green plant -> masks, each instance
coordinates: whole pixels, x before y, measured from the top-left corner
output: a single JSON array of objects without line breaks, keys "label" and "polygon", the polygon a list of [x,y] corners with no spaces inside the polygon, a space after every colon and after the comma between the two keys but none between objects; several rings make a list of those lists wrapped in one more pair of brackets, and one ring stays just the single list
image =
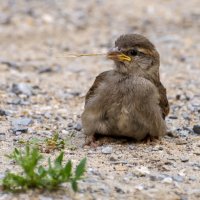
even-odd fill
[{"label": "green plant", "polygon": [[30,139],[27,141],[23,140],[23,139],[18,141],[20,142],[18,143],[22,144],[26,144],[31,146],[35,146],[38,147],[41,152],[49,153],[55,150],[60,150],[64,149],[65,145],[65,143],[64,139],[60,138],[59,139],[59,134],[57,133],[55,133],[51,138],[43,139],[34,138],[34,137]]},{"label": "green plant", "polygon": [[32,149],[27,145],[25,151],[21,151],[16,148],[11,155],[7,156],[12,159],[24,170],[20,173],[16,174],[9,172],[6,174],[3,180],[3,189],[8,190],[15,191],[26,190],[30,188],[36,188],[52,190],[57,189],[62,183],[69,182],[71,183],[72,188],[75,192],[78,190],[78,186],[77,181],[82,178],[86,169],[86,158],[82,159],[76,168],[74,174],[72,171],[72,163],[70,159],[66,164],[63,164],[63,157],[65,153],[61,152],[52,164],[50,157],[48,160],[48,164],[47,169],[41,165],[39,165],[39,161],[41,161],[43,157],[42,156],[37,148]]},{"label": "green plant", "polygon": [[49,138],[45,140],[46,147],[46,151],[49,151],[57,149],[59,150],[64,149],[65,145],[65,143],[63,139],[59,138],[59,134],[57,133],[55,134],[54,134],[52,138]]}]

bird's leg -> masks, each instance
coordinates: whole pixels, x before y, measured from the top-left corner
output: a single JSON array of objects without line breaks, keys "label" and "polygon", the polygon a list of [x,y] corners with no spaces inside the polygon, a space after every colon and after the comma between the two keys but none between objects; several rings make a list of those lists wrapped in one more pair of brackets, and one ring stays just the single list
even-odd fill
[{"label": "bird's leg", "polygon": [[85,143],[84,146],[90,146],[95,148],[99,146],[99,144],[94,134],[92,135],[87,135],[85,139]]},{"label": "bird's leg", "polygon": [[154,136],[148,135],[144,138],[143,142],[144,144],[148,144],[149,145],[153,143],[153,142],[157,142],[159,139],[159,137],[158,136]]}]

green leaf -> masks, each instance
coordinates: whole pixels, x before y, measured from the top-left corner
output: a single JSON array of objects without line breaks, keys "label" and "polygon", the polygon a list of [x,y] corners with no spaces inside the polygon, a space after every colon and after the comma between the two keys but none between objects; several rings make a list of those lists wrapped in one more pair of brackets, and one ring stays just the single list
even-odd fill
[{"label": "green leaf", "polygon": [[40,178],[46,175],[46,171],[43,166],[39,166],[38,171],[38,175],[39,173]]},{"label": "green leaf", "polygon": [[26,152],[25,152],[27,156],[30,154],[30,149],[29,145],[26,145]]},{"label": "green leaf", "polygon": [[48,159],[48,164],[50,170],[52,168],[50,156]]},{"label": "green leaf", "polygon": [[63,161],[64,154],[62,151],[54,161],[53,160],[53,166],[49,157],[48,160],[48,164],[47,168],[43,167],[44,166],[38,164],[42,156],[37,148],[31,148],[27,145],[24,151],[16,149],[13,152],[10,156],[10,158],[15,160],[18,165],[22,168],[22,171],[16,174],[12,173],[7,173],[2,181],[4,188],[8,190],[15,191],[24,190],[34,188],[46,189],[50,190],[57,189],[61,183],[70,182],[73,190],[76,191],[78,190],[78,181],[81,177],[85,171],[86,162],[86,158],[81,161],[73,174],[72,169],[72,163],[70,159],[66,164],[62,165]]},{"label": "green leaf", "polygon": [[59,135],[58,132],[54,134],[53,139],[55,141],[57,141],[59,139]]},{"label": "green leaf", "polygon": [[76,192],[78,191],[78,185],[76,180],[74,179],[71,183],[73,191]]},{"label": "green leaf", "polygon": [[75,175],[76,179],[80,179],[83,174],[84,174],[86,166],[86,158],[85,158],[83,159],[82,159],[77,167],[76,166]]},{"label": "green leaf", "polygon": [[70,159],[67,164],[65,166],[63,170],[63,177],[66,181],[67,178],[68,180],[71,175],[72,167],[72,163]]},{"label": "green leaf", "polygon": [[15,147],[14,153],[17,155],[21,154],[20,153],[18,149],[16,148]]},{"label": "green leaf", "polygon": [[59,167],[63,165],[62,164],[64,154],[62,151],[59,156],[56,158],[54,162],[55,166]]},{"label": "green leaf", "polygon": [[18,189],[22,189],[26,184],[26,180],[22,177],[18,175],[12,173],[8,173],[8,175],[7,173],[3,180],[3,187],[7,189],[13,190]]}]

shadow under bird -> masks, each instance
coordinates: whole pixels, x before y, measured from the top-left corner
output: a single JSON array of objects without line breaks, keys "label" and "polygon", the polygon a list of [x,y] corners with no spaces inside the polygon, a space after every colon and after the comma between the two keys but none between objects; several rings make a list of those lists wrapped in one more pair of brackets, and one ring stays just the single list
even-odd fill
[{"label": "shadow under bird", "polygon": [[145,139],[146,137],[157,138],[166,134],[166,127],[165,118],[169,112],[169,106],[166,94],[166,90],[160,81],[159,71],[160,61],[159,54],[153,44],[148,39],[141,35],[137,34],[128,34],[120,36],[116,41],[114,48],[107,53],[107,58],[112,59],[115,65],[113,70],[103,72],[97,76],[92,86],[86,94],[84,111],[82,114],[82,122],[86,139],[86,144],[92,144],[95,140],[95,135],[97,134],[107,136],[123,136],[130,137],[138,141]]}]

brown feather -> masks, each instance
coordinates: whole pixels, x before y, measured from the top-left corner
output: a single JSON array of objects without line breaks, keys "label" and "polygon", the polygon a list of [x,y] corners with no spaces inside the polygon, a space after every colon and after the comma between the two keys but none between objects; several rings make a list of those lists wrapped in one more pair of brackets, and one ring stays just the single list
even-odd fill
[{"label": "brown feather", "polygon": [[109,72],[110,71],[106,71],[101,73],[96,77],[96,78],[93,84],[90,88],[86,95],[85,100],[85,105],[87,104],[89,100],[95,93],[95,91],[98,87],[101,82],[104,82],[104,80],[106,76]]},{"label": "brown feather", "polygon": [[[165,118],[169,113],[170,108],[169,105],[166,93],[166,89],[162,84],[160,81],[153,81],[151,80],[154,83],[158,90],[160,96],[160,100],[159,104],[161,108],[163,119],[165,119]],[[95,91],[98,87],[101,82],[105,82],[104,81],[107,75],[110,71],[107,71],[103,72],[97,76],[93,84],[87,93],[85,99],[85,106],[89,100],[95,93]],[[150,78],[146,78],[148,79],[150,80]]]},{"label": "brown feather", "polygon": [[160,106],[162,111],[162,115],[164,119],[165,119],[165,118],[169,113],[169,109],[170,111],[168,100],[166,94],[166,87],[165,89],[161,82],[158,82],[156,85],[156,86],[158,89],[160,97],[160,100],[159,104]]}]

